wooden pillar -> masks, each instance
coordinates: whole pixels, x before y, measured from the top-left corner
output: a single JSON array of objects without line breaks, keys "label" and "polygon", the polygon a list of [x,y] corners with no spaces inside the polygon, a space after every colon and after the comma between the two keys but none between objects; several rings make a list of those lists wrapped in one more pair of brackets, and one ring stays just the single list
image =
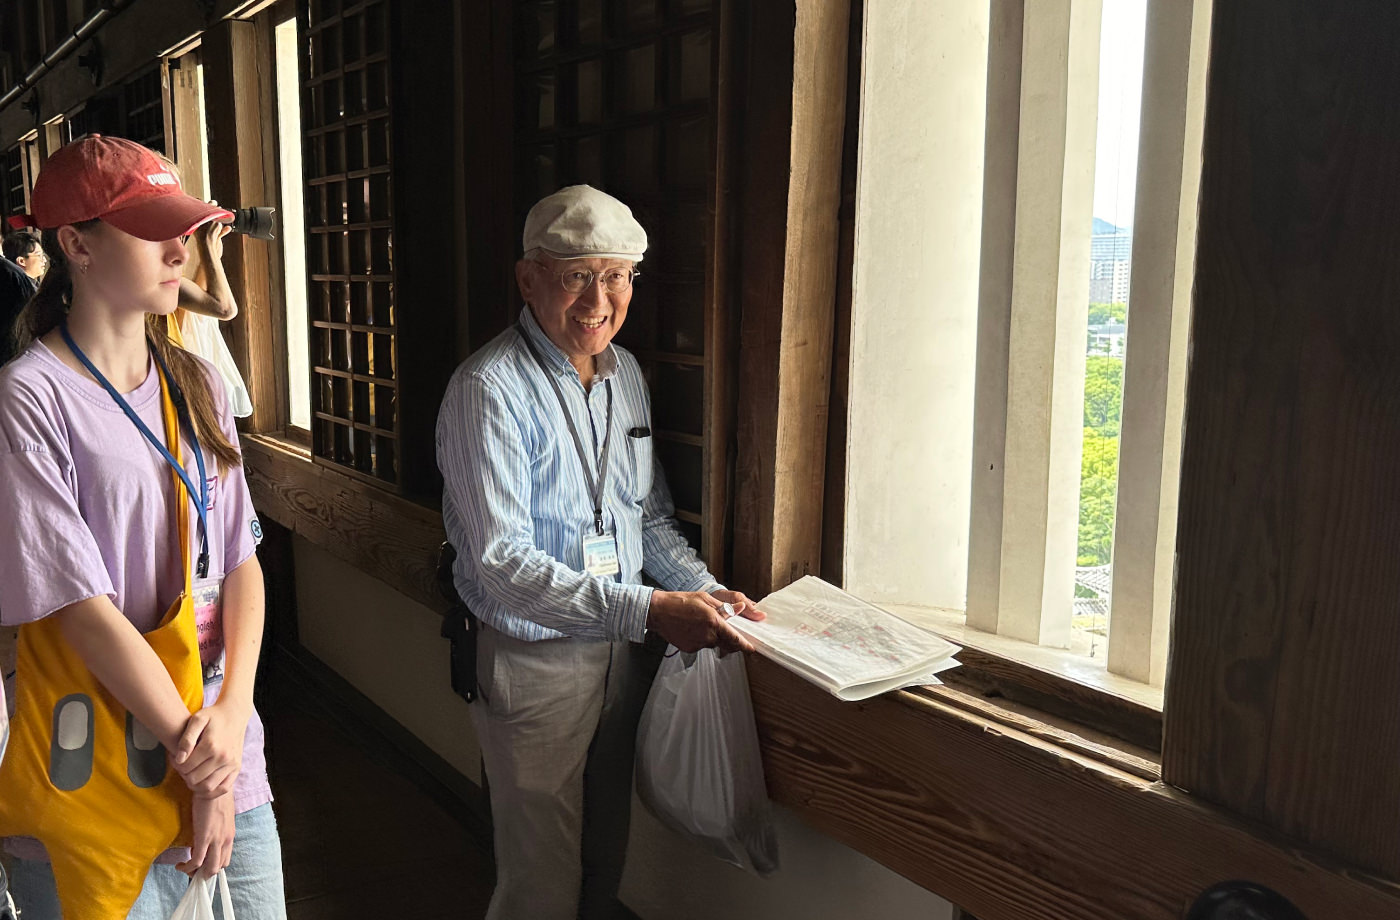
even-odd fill
[{"label": "wooden pillar", "polygon": [[1400,783],[1394,766],[1400,753],[1400,312],[1400,274],[1393,269],[1400,246],[1400,106],[1400,64],[1392,45],[1400,26],[1400,6],[1388,3],[1317,4],[1314,0],[1238,0],[1216,5],[1208,76],[1191,359],[1182,467],[1175,618],[1167,686],[1163,779],[1362,867],[1400,879]]},{"label": "wooden pillar", "polygon": [[836,260],[850,9],[848,0],[799,0],[795,3],[757,3],[749,10],[744,55],[745,106],[741,192],[745,224],[740,229],[740,337],[734,555],[734,585],[758,597],[820,568],[826,425],[836,288]]},{"label": "wooden pillar", "polygon": [[398,379],[403,393],[416,395],[397,404],[404,440],[401,477],[409,494],[437,497],[442,485],[433,450],[409,450],[411,444],[432,445],[438,409],[454,366],[455,322],[467,317],[449,309],[422,310],[418,305],[452,303],[456,295],[453,199],[456,193],[454,149],[450,137],[436,138],[434,133],[444,129],[439,111],[423,102],[423,89],[452,72],[446,65],[453,57],[453,15],[434,0],[402,0],[392,5],[394,47],[406,51],[395,56],[391,78],[393,149],[393,241],[398,329]]},{"label": "wooden pillar", "polygon": [[168,127],[173,143],[167,148],[169,157],[180,167],[182,187],[188,194],[201,198],[209,198],[208,191],[204,186],[205,154],[205,140],[200,136],[203,126],[198,79],[199,54],[196,50],[168,63],[170,87],[169,95],[171,114]]},{"label": "wooden pillar", "polygon": [[[270,49],[260,48],[257,28],[252,22],[224,19],[206,31],[201,48],[205,71],[210,185],[210,196],[229,209],[265,204],[264,145],[271,142],[267,126],[276,124],[271,112],[263,112],[262,73],[271,63]],[[275,361],[265,357],[274,354],[274,315],[270,295],[269,243],[234,233],[224,239],[224,263],[240,313],[230,325],[230,349],[245,378],[254,411],[245,424],[248,432],[264,432],[276,429],[281,398],[275,380]]]}]

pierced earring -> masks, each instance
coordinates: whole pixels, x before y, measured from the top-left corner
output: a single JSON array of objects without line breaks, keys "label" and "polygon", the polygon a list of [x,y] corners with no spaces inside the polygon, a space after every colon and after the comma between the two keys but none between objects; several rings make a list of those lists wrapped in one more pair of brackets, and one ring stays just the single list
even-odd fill
[{"label": "pierced earring", "polygon": [[90,263],[85,262],[80,265],[80,270],[85,274],[89,267]]}]

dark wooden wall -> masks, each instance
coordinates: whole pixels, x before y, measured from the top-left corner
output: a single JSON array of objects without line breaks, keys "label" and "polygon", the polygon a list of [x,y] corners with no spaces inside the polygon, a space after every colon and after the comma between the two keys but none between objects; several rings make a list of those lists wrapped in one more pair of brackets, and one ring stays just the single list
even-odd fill
[{"label": "dark wooden wall", "polygon": [[1400,441],[1400,269],[1400,57],[1395,52],[1400,6],[1383,2],[1321,4],[1306,0],[1241,0],[1216,6],[1212,41],[1180,515],[1178,580],[1167,692],[1163,771],[1168,782],[1363,866],[1400,879]]}]

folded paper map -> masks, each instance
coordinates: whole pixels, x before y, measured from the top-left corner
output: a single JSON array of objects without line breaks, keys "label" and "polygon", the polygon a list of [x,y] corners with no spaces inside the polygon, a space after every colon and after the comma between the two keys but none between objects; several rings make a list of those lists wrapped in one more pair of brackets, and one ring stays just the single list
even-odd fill
[{"label": "folded paper map", "polygon": [[853,596],[814,576],[807,576],[761,600],[757,606],[768,615],[762,622],[736,617],[729,622],[749,637],[760,653],[845,701],[862,700],[894,689],[940,682],[934,675],[959,664],[954,658],[961,648],[882,609]]}]

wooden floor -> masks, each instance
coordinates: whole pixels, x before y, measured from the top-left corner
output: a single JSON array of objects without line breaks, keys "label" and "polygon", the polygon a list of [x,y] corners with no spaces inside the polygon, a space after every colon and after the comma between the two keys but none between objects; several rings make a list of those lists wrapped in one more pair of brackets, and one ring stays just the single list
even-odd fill
[{"label": "wooden floor", "polygon": [[471,920],[484,917],[494,879],[490,857],[476,845],[465,828],[410,782],[389,769],[328,722],[286,705],[266,707],[269,770],[282,842],[289,920],[351,920],[376,916],[404,920]]}]

